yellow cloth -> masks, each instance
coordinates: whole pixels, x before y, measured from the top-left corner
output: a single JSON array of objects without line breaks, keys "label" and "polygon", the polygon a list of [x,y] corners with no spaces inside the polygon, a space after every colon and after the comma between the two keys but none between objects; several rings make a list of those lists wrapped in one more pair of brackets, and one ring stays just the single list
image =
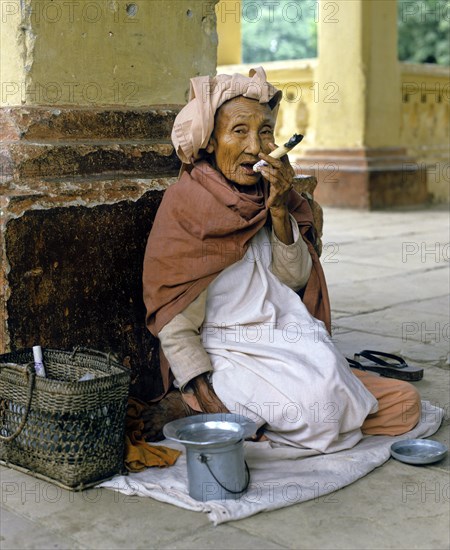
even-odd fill
[{"label": "yellow cloth", "polygon": [[144,427],[144,423],[142,419],[142,413],[150,406],[134,398],[129,398],[128,403],[126,421],[125,450],[124,464],[128,471],[133,472],[138,472],[148,467],[156,466],[165,467],[173,465],[176,461],[181,452],[164,446],[156,446],[148,444],[144,439],[142,433]]}]

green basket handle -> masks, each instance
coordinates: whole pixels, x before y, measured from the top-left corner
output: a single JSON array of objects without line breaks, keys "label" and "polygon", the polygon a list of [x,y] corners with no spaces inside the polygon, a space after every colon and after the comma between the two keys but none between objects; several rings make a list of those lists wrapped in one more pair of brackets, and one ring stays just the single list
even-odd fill
[{"label": "green basket handle", "polygon": [[[22,431],[26,423],[27,419],[30,409],[36,375],[33,362],[26,365],[26,374],[28,378],[27,402],[24,415],[15,433],[9,436],[4,436],[0,435],[0,441],[9,442],[15,439]],[[4,368],[8,368],[20,371],[23,374],[23,369],[15,365],[6,363],[7,364],[0,364],[0,369]]]}]

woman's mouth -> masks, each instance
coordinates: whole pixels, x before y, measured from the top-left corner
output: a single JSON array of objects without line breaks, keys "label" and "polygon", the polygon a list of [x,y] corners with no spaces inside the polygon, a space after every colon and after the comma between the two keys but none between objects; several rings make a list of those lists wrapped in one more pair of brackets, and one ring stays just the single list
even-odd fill
[{"label": "woman's mouth", "polygon": [[253,169],[254,163],[242,163],[241,166],[246,174],[247,175],[255,175],[259,174],[253,171]]}]

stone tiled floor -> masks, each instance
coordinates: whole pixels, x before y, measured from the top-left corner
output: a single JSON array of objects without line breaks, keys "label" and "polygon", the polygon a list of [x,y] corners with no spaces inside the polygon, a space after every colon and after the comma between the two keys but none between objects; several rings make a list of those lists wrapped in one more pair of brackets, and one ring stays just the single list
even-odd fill
[{"label": "stone tiled floor", "polygon": [[[5,468],[1,468],[1,549],[24,548],[185,548],[244,549],[248,548],[339,549],[447,549],[450,543],[449,522],[450,503],[448,458],[439,463],[423,467],[411,466],[391,460],[362,479],[332,495],[269,513],[265,513],[240,521],[213,527],[205,516],[148,499],[119,495],[107,490],[90,490],[80,494],[66,492],[46,483]],[[446,409],[446,420],[434,438],[449,444],[449,270],[449,215],[445,208],[368,213],[348,210],[326,209],[323,262],[329,285],[333,311],[334,341],[347,356],[364,348],[380,349],[404,355],[410,362],[424,366],[426,376],[416,385],[424,397]]]}]

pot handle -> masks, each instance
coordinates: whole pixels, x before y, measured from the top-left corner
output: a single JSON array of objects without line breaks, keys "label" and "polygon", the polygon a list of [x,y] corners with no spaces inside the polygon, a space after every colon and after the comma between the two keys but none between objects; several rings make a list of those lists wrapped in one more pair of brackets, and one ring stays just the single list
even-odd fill
[{"label": "pot handle", "polygon": [[246,470],[246,476],[247,478],[246,483],[243,489],[239,491],[234,491],[225,487],[217,478],[212,471],[208,463],[208,457],[200,453],[199,458],[200,462],[205,464],[209,471],[211,475],[221,488],[228,492],[232,494],[240,494],[245,492],[248,488],[250,481],[250,473],[248,465],[246,461],[244,461]]}]

